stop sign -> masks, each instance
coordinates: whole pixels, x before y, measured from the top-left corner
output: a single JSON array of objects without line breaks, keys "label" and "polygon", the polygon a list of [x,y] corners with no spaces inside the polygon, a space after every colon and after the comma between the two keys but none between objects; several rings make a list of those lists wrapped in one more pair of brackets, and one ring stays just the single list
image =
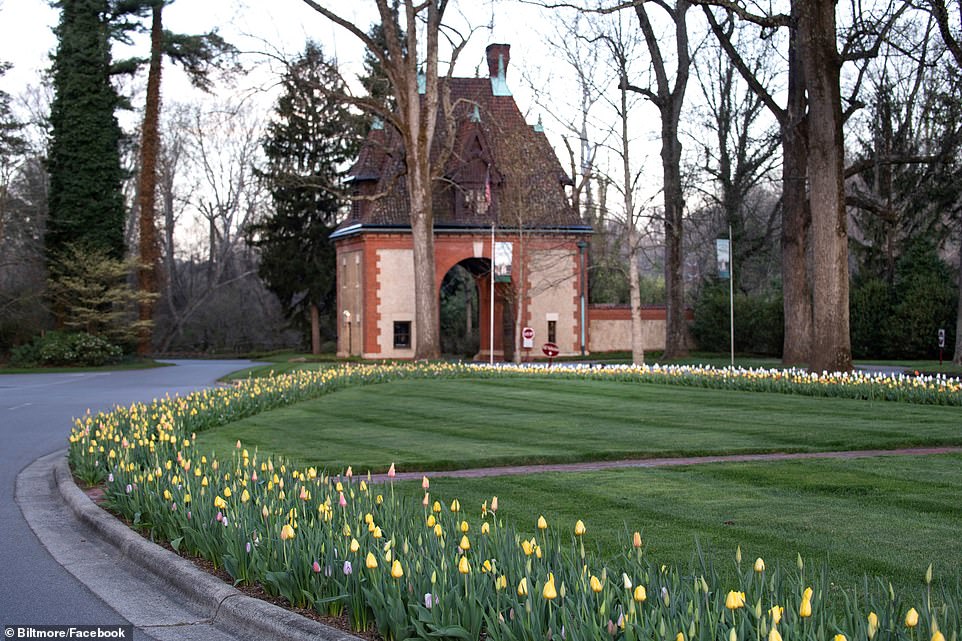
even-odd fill
[{"label": "stop sign", "polygon": [[560,350],[556,344],[549,342],[543,344],[542,349],[543,353],[550,358],[552,358],[558,355]]},{"label": "stop sign", "polygon": [[522,333],[522,338],[529,340],[533,340],[535,333],[533,328],[529,327],[524,327]]}]

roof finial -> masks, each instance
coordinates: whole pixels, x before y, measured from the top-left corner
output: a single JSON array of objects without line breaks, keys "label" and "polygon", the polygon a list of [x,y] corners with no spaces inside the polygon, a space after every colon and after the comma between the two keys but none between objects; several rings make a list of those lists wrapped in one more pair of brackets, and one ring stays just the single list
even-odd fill
[{"label": "roof finial", "polygon": [[481,117],[478,105],[479,104],[475,103],[472,111],[469,118],[471,122],[477,123],[481,123]]},{"label": "roof finial", "polygon": [[532,126],[533,131],[540,133],[543,133],[544,131],[541,115],[539,114],[537,123],[536,124]]}]

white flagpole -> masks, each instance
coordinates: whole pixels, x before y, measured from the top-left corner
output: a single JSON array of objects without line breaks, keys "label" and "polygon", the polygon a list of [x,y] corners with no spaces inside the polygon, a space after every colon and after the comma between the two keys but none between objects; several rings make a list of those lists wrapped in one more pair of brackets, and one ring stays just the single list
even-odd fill
[{"label": "white flagpole", "polygon": [[494,310],[495,296],[495,225],[492,221],[491,232],[491,272],[490,277],[491,281],[490,288],[490,311],[489,334],[489,364],[493,365],[494,361],[494,323],[495,315]]}]

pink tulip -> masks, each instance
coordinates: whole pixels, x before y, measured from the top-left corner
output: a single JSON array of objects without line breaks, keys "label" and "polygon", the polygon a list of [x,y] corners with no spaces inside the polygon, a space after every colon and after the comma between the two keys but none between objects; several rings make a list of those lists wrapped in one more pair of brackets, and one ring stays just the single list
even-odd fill
[{"label": "pink tulip", "polygon": [[346,507],[347,503],[346,499],[342,491],[340,494],[339,492],[339,498],[338,502],[340,507]]},{"label": "pink tulip", "polygon": [[395,465],[393,461],[388,471],[387,475],[389,478],[393,478],[396,476]]},{"label": "pink tulip", "polygon": [[314,561],[312,567],[312,571],[315,573],[320,573],[321,569],[321,568],[318,561]]}]

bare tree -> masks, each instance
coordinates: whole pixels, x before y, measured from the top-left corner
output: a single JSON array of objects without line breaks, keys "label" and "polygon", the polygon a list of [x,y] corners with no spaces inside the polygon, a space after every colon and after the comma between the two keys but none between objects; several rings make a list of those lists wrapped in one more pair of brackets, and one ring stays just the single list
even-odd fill
[{"label": "bare tree", "polygon": [[[386,0],[374,0],[384,39],[382,46],[362,26],[315,0],[303,0],[307,5],[360,40],[379,63],[389,82],[397,103],[396,111],[386,111],[383,101],[354,99],[355,104],[374,113],[396,129],[403,142],[406,186],[412,234],[415,283],[416,329],[415,359],[435,358],[440,355],[439,304],[435,281],[432,192],[435,180],[442,175],[445,158],[430,157],[437,127],[453,128],[450,96],[439,75],[440,38],[444,38],[451,48],[446,76],[451,76],[457,59],[470,34],[466,36],[443,24],[449,0],[404,1],[392,4]],[[447,139],[453,141],[455,137],[450,131]]]},{"label": "bare tree", "polygon": [[[655,105],[661,117],[661,152],[663,175],[665,253],[666,321],[665,359],[674,359],[687,353],[683,269],[683,223],[685,202],[682,187],[681,164],[682,147],[679,135],[679,127],[691,63],[687,17],[691,4],[688,0],[677,0],[673,5],[667,2],[647,0],[633,4],[648,49],[654,81],[651,86],[635,86],[623,80],[626,89],[639,93]],[[673,80],[669,75],[669,67],[647,9],[647,5],[655,5],[664,11],[674,26],[675,67]]]}]

